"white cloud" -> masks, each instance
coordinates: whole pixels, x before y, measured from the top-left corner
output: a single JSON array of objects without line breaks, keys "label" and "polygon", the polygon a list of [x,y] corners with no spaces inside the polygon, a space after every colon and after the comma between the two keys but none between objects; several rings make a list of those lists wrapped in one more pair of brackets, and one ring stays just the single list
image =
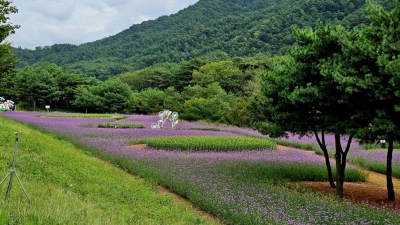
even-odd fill
[{"label": "white cloud", "polygon": [[137,24],[150,19],[155,19],[163,15],[169,15],[189,6],[194,4],[199,0],[56,0],[14,0],[12,5],[16,6],[19,10],[19,13],[10,15],[10,22],[22,26],[16,32],[8,37],[6,41],[11,42],[13,46],[33,49],[38,46],[42,46],[65,43],[80,44],[101,39],[118,33],[134,24]]}]

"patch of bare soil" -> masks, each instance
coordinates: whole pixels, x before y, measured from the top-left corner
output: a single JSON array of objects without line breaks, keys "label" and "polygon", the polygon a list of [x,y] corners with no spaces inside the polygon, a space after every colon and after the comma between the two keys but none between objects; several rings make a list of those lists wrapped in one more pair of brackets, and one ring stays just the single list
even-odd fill
[{"label": "patch of bare soil", "polygon": [[[387,201],[387,192],[386,175],[370,171],[366,171],[369,175],[367,182],[363,183],[355,182],[345,182],[343,194],[345,198],[360,204],[368,204],[372,205],[390,207],[400,211],[400,179],[392,178],[395,191],[396,201]],[[297,182],[306,187],[310,187],[316,190],[330,195],[335,196],[336,189],[330,187],[329,182]],[[292,150],[295,148],[284,146],[278,145],[277,148],[279,150]],[[305,151],[305,153],[312,154],[316,154],[312,151]]]},{"label": "patch of bare soil", "polygon": [[[385,186],[381,185],[377,185],[369,182],[365,183],[344,182],[344,190],[343,192],[344,198],[360,204],[368,204],[378,206],[390,207],[400,211],[400,192],[399,188],[395,189],[395,194],[397,197],[395,201],[387,201],[387,190]],[[305,187],[311,187],[323,193],[330,195],[335,196],[336,190],[335,188],[331,188],[328,182],[300,182],[301,185]]]},{"label": "patch of bare soil", "polygon": [[146,146],[146,144],[136,144],[138,145],[133,145],[127,146],[130,148],[134,150],[144,149]]}]

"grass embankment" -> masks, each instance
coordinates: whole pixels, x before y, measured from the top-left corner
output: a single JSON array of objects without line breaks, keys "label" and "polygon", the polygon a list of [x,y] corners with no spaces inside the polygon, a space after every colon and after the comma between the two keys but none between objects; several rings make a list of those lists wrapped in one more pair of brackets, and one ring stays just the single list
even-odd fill
[{"label": "grass embankment", "polygon": [[[16,178],[14,178],[12,191],[8,201],[0,197],[0,224],[202,224],[209,223],[190,212],[185,206],[175,204],[171,198],[158,193],[155,186],[141,179],[131,175],[98,159],[85,155],[83,150],[77,149],[74,145],[55,136],[46,134],[0,116],[0,176],[4,178],[11,168],[15,143],[14,131],[22,131],[19,141],[16,165],[17,172],[30,198],[30,203],[26,198]],[[5,196],[9,178],[0,187],[0,195]]]}]

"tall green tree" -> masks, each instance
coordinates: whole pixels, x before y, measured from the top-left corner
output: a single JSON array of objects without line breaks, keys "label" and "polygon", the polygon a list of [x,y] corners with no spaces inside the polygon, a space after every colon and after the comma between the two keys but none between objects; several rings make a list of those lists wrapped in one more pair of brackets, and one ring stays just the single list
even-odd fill
[{"label": "tall green tree", "polygon": [[129,86],[118,79],[108,80],[90,88],[90,91],[95,95],[97,99],[96,103],[97,105],[97,109],[103,112],[116,113],[116,112],[125,113],[130,113],[133,107],[135,107],[131,105],[131,98],[133,93]]},{"label": "tall green tree", "polygon": [[50,69],[45,65],[38,65],[34,67],[27,66],[23,69],[19,70],[16,77],[16,81],[15,88],[18,93],[19,100],[26,101],[31,101],[33,105],[35,111],[38,103],[43,106],[45,104],[50,104],[54,102],[59,100],[61,93],[58,86],[57,81],[55,78],[54,72],[52,66]]},{"label": "tall green tree", "polygon": [[85,87],[84,86],[80,86],[76,89],[75,90],[75,99],[72,103],[73,106],[79,109],[84,109],[87,115],[88,109],[93,109],[99,104],[96,104],[97,99],[95,95],[89,90]]},{"label": "tall green tree", "polygon": [[396,7],[388,13],[382,6],[369,4],[368,9],[372,23],[366,31],[367,39],[373,42],[373,48],[378,55],[376,63],[379,67],[380,76],[374,78],[382,78],[379,86],[374,84],[375,94],[375,99],[381,100],[382,104],[377,104],[382,107],[376,109],[377,118],[374,121],[375,127],[385,131],[385,135],[388,141],[387,169],[386,173],[387,177],[388,200],[395,200],[395,196],[392,178],[392,165],[393,143],[395,139],[400,140],[400,62],[400,0],[390,0]]},{"label": "tall green tree", "polygon": [[9,22],[9,19],[8,15],[13,13],[17,13],[18,9],[14,6],[11,7],[12,1],[1,0],[0,3],[0,66],[1,64],[0,71],[0,96],[6,97],[14,95],[16,93],[12,93],[12,89],[15,72],[15,68],[18,62],[15,60],[15,56],[11,51],[11,47],[10,43],[5,42],[5,39],[11,34],[15,33],[15,30],[19,28],[19,25],[15,25]]},{"label": "tall green tree", "polygon": [[237,67],[236,67],[232,61],[219,61],[213,62],[207,64],[203,66],[198,70],[194,70],[192,83],[201,85],[201,86],[205,87],[213,83],[218,82],[223,89],[227,92],[236,93],[242,91],[242,85],[246,79],[246,74]]},{"label": "tall green tree", "polygon": [[[343,53],[339,43],[343,34],[349,33],[346,29],[340,26],[323,25],[320,21],[314,31],[310,28],[302,29],[294,28],[294,34],[297,38],[298,47],[293,48],[286,59],[277,62],[273,70],[266,72],[263,77],[264,83],[264,93],[268,100],[264,112],[270,123],[261,124],[259,128],[263,133],[267,133],[273,136],[284,136],[288,132],[303,135],[314,135],[324,154],[328,172],[329,183],[334,186],[325,139],[326,132],[333,133],[335,137],[336,183],[336,194],[338,198],[343,198],[343,187],[347,157],[353,137],[359,127],[367,127],[369,120],[363,117],[353,118],[364,110],[364,99],[356,99],[356,95],[349,95],[336,87],[336,78],[330,73],[324,73],[323,66],[326,62]],[[341,143],[342,138],[347,136],[347,142],[344,148]]]},{"label": "tall green tree", "polygon": [[13,1],[4,0],[0,0],[0,23],[1,21],[0,30],[0,43],[2,43],[10,34],[14,34],[16,29],[20,27],[19,25],[15,25],[9,22],[10,17],[9,19],[8,15],[14,13],[18,13],[18,9],[14,6],[11,6],[12,2]]},{"label": "tall green tree", "polygon": [[15,92],[14,92],[12,87],[14,86],[16,69],[14,68],[16,67],[18,62],[15,59],[15,55],[12,53],[10,44],[9,43],[0,44],[0,96],[8,98],[12,96],[15,96]]},{"label": "tall green tree", "polygon": [[356,119],[361,117],[365,118],[370,117],[370,126],[364,129],[360,129],[357,135],[362,141],[376,141],[380,139],[386,139],[388,143],[387,165],[386,172],[387,180],[388,200],[395,200],[395,196],[392,178],[392,166],[393,140],[400,140],[400,74],[399,70],[400,66],[400,0],[390,0],[396,6],[389,12],[379,5],[369,4],[368,9],[372,23],[358,34],[343,36],[340,43],[343,53],[327,63],[323,70],[328,74],[333,74],[336,81],[336,87],[354,99],[357,98],[369,106],[362,112],[353,118]]}]

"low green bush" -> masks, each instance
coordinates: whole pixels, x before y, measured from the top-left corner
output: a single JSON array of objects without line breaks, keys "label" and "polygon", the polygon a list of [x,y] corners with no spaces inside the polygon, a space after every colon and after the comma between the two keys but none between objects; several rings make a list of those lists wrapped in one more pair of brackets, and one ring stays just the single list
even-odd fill
[{"label": "low green bush", "polygon": [[162,129],[168,129],[183,130],[207,130],[214,131],[218,131],[222,130],[220,128],[212,127],[188,127],[190,128],[177,127],[171,128],[173,127],[165,127]]},{"label": "low green bush", "polygon": [[174,136],[170,137],[149,138],[147,142],[147,146],[160,149],[167,149],[171,150],[175,149],[186,150],[193,150],[197,151],[201,150],[220,151],[247,150],[272,149],[276,149],[276,143],[270,140],[264,139],[241,137],[217,136]]},{"label": "low green bush", "polygon": [[98,128],[120,128],[124,129],[129,128],[147,128],[142,124],[123,124],[107,123],[99,123],[98,126]]}]

